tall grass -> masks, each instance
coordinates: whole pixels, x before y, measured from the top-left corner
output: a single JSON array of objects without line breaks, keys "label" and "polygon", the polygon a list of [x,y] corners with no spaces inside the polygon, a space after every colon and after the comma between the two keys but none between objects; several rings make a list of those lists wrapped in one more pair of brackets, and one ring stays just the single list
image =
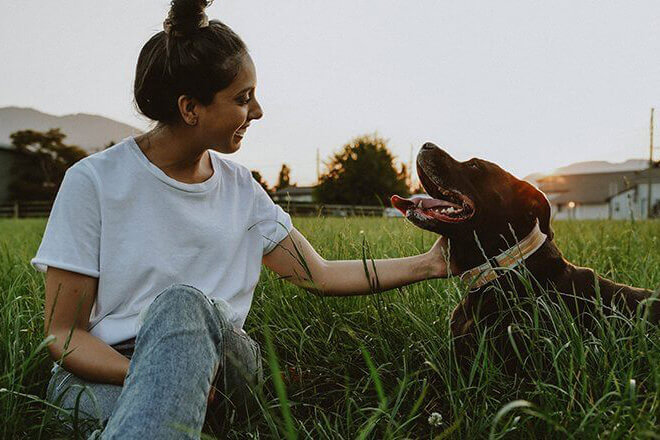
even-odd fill
[{"label": "tall grass", "polygon": [[[524,378],[503,375],[487,348],[491,334],[483,331],[474,367],[466,373],[459,368],[452,353],[448,324],[450,313],[464,295],[464,286],[453,280],[430,280],[382,294],[343,298],[319,297],[297,288],[264,269],[245,328],[261,344],[267,381],[259,393],[259,409],[249,424],[239,426],[224,435],[230,438],[313,438],[317,439],[451,438],[660,438],[660,330],[620,316],[598,318],[598,326],[586,332],[561,307],[534,297],[531,306],[501,293],[515,307],[531,311],[509,329],[528,347],[520,353],[526,374]],[[45,220],[1,220],[0,225],[0,389],[0,438],[51,438],[70,435],[60,429],[43,401],[51,363],[43,343],[43,277],[28,266],[44,232]],[[566,257],[574,263],[594,268],[599,274],[632,285],[651,288],[660,287],[660,222],[591,222],[555,223],[556,240]],[[436,237],[399,219],[298,219],[293,222],[323,256],[329,259],[350,259],[399,257],[427,251]]]}]

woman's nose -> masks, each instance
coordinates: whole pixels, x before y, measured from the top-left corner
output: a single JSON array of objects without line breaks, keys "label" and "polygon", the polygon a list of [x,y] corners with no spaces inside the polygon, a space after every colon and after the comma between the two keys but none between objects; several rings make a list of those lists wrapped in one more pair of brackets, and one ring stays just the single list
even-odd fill
[{"label": "woman's nose", "polygon": [[261,106],[258,101],[254,97],[252,101],[253,106],[250,110],[249,117],[251,119],[260,119],[263,115],[263,111]]}]

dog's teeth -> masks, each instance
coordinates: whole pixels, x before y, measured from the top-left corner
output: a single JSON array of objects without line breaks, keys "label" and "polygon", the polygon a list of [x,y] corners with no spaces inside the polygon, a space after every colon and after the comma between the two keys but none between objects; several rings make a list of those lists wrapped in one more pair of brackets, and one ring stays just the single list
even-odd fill
[{"label": "dog's teeth", "polygon": [[446,214],[452,214],[457,213],[462,211],[462,209],[456,209],[455,207],[451,206],[450,207],[446,207],[440,210],[441,213]]}]

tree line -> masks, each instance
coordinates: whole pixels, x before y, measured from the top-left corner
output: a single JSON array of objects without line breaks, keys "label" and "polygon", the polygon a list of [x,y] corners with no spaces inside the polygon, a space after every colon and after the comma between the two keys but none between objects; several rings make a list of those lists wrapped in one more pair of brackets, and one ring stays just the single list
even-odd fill
[{"label": "tree line", "polygon": [[[334,153],[324,162],[325,170],[319,177],[319,183],[313,188],[313,197],[317,202],[327,204],[373,205],[389,206],[389,200],[392,194],[406,196],[411,193],[408,183],[408,171],[404,163],[397,167],[395,158],[388,148],[387,140],[375,134],[369,134],[356,137],[342,147],[338,152]],[[11,147],[22,155],[24,160],[16,161],[12,165],[9,187],[10,201],[54,200],[66,170],[75,163],[89,154],[83,149],[74,145],[67,145],[64,141],[67,136],[58,129],[54,128],[44,132],[32,130],[22,130],[11,134]],[[296,186],[291,180],[291,168],[286,164],[282,164],[276,184],[271,188],[258,170],[253,170],[252,175],[271,196],[275,191]],[[110,148],[115,142],[110,142],[101,149]]]}]

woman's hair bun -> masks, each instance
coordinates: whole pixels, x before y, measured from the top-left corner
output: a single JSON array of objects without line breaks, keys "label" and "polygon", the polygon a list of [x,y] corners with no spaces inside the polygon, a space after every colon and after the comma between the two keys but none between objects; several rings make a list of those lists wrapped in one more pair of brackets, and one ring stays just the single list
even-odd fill
[{"label": "woman's hair bun", "polygon": [[169,14],[164,23],[165,32],[159,31],[148,40],[141,50],[137,61],[134,88],[135,102],[140,112],[149,118],[164,124],[175,124],[182,121],[181,114],[178,105],[178,99],[182,94],[197,99],[202,105],[207,106],[211,104],[217,92],[226,88],[234,81],[242,66],[244,56],[248,53],[247,47],[240,37],[228,26],[216,19],[209,22],[204,10],[212,3],[208,0],[171,0]]},{"label": "woman's hair bun", "polygon": [[213,0],[172,0],[170,4],[170,10],[168,16],[163,23],[164,31],[171,36],[183,36],[195,32],[200,28],[208,26],[208,18],[204,10],[211,4]]}]

